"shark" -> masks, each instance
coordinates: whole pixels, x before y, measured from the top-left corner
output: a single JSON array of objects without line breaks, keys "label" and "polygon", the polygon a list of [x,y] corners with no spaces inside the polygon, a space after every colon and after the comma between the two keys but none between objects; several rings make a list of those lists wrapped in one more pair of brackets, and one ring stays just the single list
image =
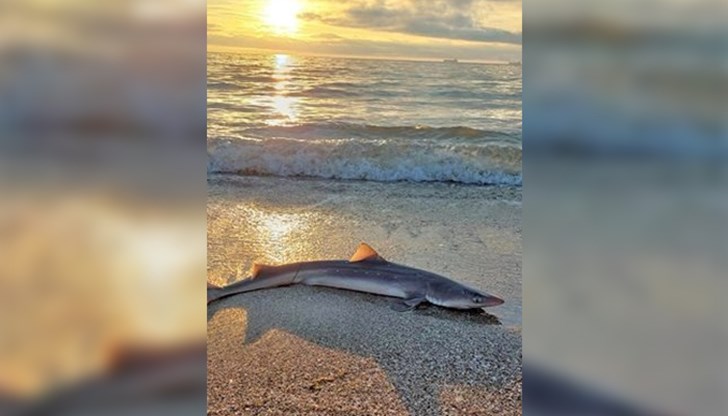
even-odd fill
[{"label": "shark", "polygon": [[496,306],[504,303],[503,299],[460,283],[435,273],[387,261],[368,244],[362,242],[349,260],[334,260],[299,262],[275,266],[255,263],[251,269],[250,277],[223,287],[207,283],[207,305],[217,300],[242,293],[258,290],[299,284],[349,290],[390,297],[399,299],[391,308],[398,311],[410,311],[425,303],[458,310],[470,310]]}]

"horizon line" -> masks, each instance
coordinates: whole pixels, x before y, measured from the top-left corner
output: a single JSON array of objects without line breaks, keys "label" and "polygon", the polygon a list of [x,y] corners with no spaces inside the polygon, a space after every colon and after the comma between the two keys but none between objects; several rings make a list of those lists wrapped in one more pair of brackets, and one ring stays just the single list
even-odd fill
[{"label": "horizon line", "polygon": [[[444,59],[453,59],[453,57],[442,58],[430,57],[402,57],[382,56],[368,55],[346,54],[336,54],[309,52],[291,51],[283,49],[264,48],[208,44],[207,52],[219,52],[256,53],[277,55],[308,56],[372,60],[404,61],[423,62],[443,62]],[[521,60],[516,61],[498,60],[472,59],[464,59],[456,58],[458,63],[487,64],[495,65],[522,64]]]}]

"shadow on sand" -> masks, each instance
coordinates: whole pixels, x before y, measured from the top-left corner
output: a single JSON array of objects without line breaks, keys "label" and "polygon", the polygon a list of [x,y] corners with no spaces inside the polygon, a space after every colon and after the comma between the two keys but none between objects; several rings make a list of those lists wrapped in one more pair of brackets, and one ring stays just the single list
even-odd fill
[{"label": "shadow on sand", "polygon": [[385,373],[410,415],[442,415],[440,399],[445,386],[461,386],[495,390],[520,378],[521,354],[520,331],[502,326],[496,316],[483,312],[453,311],[433,306],[426,307],[410,312],[396,312],[390,308],[393,299],[377,296],[333,289],[296,286],[240,294],[211,304],[208,310],[208,323],[220,312],[233,309],[246,311],[233,325],[239,323],[244,327],[216,329],[224,334],[208,335],[208,343],[218,342],[228,332],[244,332],[240,349],[254,343],[268,331],[275,329],[289,333],[319,346],[345,352],[360,357],[372,358]]}]

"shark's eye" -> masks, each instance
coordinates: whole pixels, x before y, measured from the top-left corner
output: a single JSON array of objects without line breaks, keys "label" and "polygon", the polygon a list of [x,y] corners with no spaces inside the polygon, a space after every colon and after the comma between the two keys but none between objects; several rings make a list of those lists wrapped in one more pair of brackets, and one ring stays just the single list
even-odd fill
[{"label": "shark's eye", "polygon": [[477,296],[474,296],[472,300],[473,300],[474,303],[478,304],[483,302],[483,298],[481,296],[475,295]]}]

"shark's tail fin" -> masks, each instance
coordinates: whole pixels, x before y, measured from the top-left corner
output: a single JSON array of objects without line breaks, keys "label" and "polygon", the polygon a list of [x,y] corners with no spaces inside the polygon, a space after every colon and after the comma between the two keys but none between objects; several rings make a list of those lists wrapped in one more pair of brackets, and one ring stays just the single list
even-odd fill
[{"label": "shark's tail fin", "polygon": [[214,301],[222,297],[224,292],[222,287],[219,286],[208,282],[207,285],[207,304],[209,304]]}]

